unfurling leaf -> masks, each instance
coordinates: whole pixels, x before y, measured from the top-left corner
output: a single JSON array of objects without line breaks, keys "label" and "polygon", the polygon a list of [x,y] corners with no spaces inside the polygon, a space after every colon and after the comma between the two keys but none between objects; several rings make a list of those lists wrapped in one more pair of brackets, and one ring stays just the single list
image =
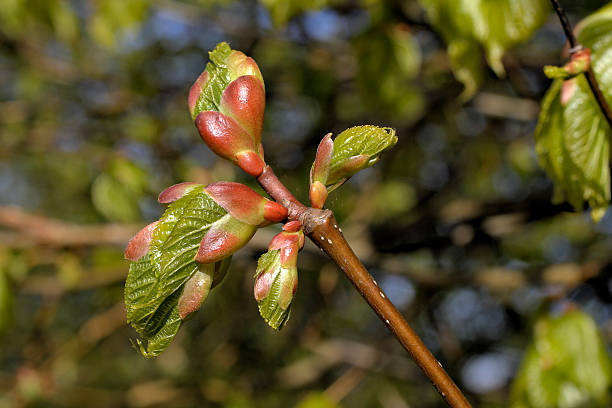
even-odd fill
[{"label": "unfurling leaf", "polygon": [[233,162],[249,174],[256,176],[260,175],[265,165],[261,143],[261,137],[265,104],[265,92],[263,79],[255,61],[238,51],[232,50],[227,43],[219,43],[215,49],[209,53],[210,59],[205,71],[196,80],[189,93],[188,104],[191,115],[202,138],[212,151],[220,156]]},{"label": "unfurling leaf", "polygon": [[[333,141],[333,150],[326,147],[325,151],[330,150],[334,152],[328,160],[317,162],[311,171],[311,180],[320,182],[325,185],[327,192],[331,192],[360,170],[371,166],[377,162],[381,154],[392,147],[397,143],[397,137],[393,128],[385,128],[369,125],[351,127],[340,133]],[[321,167],[325,170],[315,170]]]},{"label": "unfurling leaf", "polygon": [[530,38],[537,28],[545,22],[549,14],[550,4],[549,0],[419,0],[427,13],[428,17],[447,43],[451,65],[456,78],[464,84],[465,89],[461,99],[466,100],[473,96],[483,77],[481,58],[478,51],[482,46],[485,50],[487,59],[492,69],[500,76],[505,73],[501,58],[508,49]]},{"label": "unfurling leaf", "polygon": [[231,255],[249,241],[258,227],[284,219],[287,214],[285,208],[262,197],[248,187],[235,183],[215,183],[208,186],[192,183],[182,183],[169,188],[160,194],[160,202],[171,203],[160,220],[147,226],[131,240],[126,251],[126,257],[133,261],[126,281],[125,298],[128,321],[137,331],[141,338],[138,343],[143,354],[148,357],[156,356],[168,346],[180,327],[181,320],[198,310],[212,288],[219,284],[227,272]]},{"label": "unfurling leaf", "polygon": [[577,310],[570,310],[561,316],[543,318],[537,321],[534,327],[534,337],[532,343],[527,350],[519,372],[512,386],[511,408],[586,407],[607,407],[609,400],[608,390],[612,383],[612,364],[604,343],[601,338],[595,323],[589,315]]},{"label": "unfurling leaf", "polygon": [[[536,146],[539,161],[553,181],[555,189],[554,201],[559,202],[565,199],[578,210],[582,210],[584,201],[588,202],[591,209],[591,216],[596,221],[600,219],[607,209],[610,198],[609,154],[612,131],[601,111],[583,75],[567,80],[556,79],[547,92],[543,102],[535,134]],[[578,40],[585,46],[591,49],[591,66],[598,80],[602,92],[608,103],[612,103],[612,6],[609,5],[582,21],[578,26]]]},{"label": "unfurling leaf", "polygon": [[284,326],[290,317],[290,307],[298,284],[297,267],[297,256],[304,243],[304,236],[298,223],[287,223],[285,229],[273,238],[269,246],[269,250],[260,257],[255,276],[254,294],[261,315],[272,328],[278,330]]}]

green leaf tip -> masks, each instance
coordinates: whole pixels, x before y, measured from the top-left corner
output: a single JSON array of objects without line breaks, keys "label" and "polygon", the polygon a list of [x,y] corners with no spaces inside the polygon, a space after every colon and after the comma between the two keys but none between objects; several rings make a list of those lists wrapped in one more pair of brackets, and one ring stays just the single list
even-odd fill
[{"label": "green leaf tip", "polygon": [[228,85],[231,79],[229,69],[227,63],[227,59],[230,55],[232,51],[229,45],[225,42],[220,42],[213,51],[209,51],[209,60],[204,71],[190,90],[189,99],[189,103],[192,119],[194,119],[200,112],[208,110],[215,111],[219,111],[222,92]]},{"label": "green leaf tip", "polygon": [[394,146],[398,140],[395,129],[388,127],[381,127],[370,125],[363,125],[349,128],[339,134],[333,141],[333,153],[328,165],[329,168],[324,183],[329,193],[342,184],[357,172],[373,165],[378,161],[381,154]]}]

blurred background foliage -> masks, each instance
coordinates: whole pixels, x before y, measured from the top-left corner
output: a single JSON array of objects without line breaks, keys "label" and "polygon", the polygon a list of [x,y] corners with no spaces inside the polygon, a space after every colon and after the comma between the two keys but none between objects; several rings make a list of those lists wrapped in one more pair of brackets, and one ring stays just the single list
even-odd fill
[{"label": "blurred background foliage", "polygon": [[[256,58],[266,81],[267,103],[264,142],[267,160],[298,197],[306,199],[308,172],[321,136],[363,123],[396,127],[400,142],[374,167],[361,173],[332,195],[329,202],[359,256],[474,403],[478,407],[502,407],[511,399],[516,407],[593,406],[607,404],[611,376],[608,350],[612,335],[612,215],[609,211],[598,224],[566,205],[551,205],[552,185],[536,162],[533,136],[540,100],[550,83],[541,72],[543,64],[560,64],[565,39],[555,16],[543,10],[537,24],[523,39],[503,43],[510,48],[500,60],[475,32],[452,38],[451,24],[441,28],[430,10],[449,1],[309,0],[124,1],[3,0],[0,15],[0,406],[84,406],[356,407],[442,407],[441,398],[346,280],[313,246],[307,244],[299,260],[300,282],[291,322],[278,334],[261,321],[251,291],[257,256],[263,252],[275,228],[259,231],[253,241],[236,255],[228,278],[161,357],[147,361],[129,345],[136,333],[125,325],[122,287],[128,267],[121,254],[130,235],[162,213],[155,194],[175,182],[230,180],[253,183],[230,164],[217,159],[200,141],[187,112],[185,95],[205,65],[208,51],[222,40]],[[604,1],[565,2],[574,23],[604,5]],[[469,39],[453,52],[452,39]],[[497,74],[485,64],[485,54],[493,63]]]}]

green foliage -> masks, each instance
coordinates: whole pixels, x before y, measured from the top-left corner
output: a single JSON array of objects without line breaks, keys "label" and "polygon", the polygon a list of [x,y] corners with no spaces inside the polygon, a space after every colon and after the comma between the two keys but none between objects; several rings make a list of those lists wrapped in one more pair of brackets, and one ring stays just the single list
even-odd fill
[{"label": "green foliage", "polygon": [[296,408],[337,408],[341,407],[323,392],[314,392],[309,394],[299,402],[296,406]]},{"label": "green foliage", "polygon": [[[555,188],[554,202],[566,200],[578,210],[582,209],[584,201],[588,201],[593,219],[597,221],[603,216],[610,200],[610,184],[609,157],[611,130],[594,98],[585,78],[582,75],[564,82],[561,78],[554,81],[542,102],[542,108],[535,133],[536,145],[539,161],[554,182]],[[612,6],[607,6],[583,21],[579,26],[578,40],[585,46],[591,48],[592,67],[597,77],[602,91],[608,102],[612,102]]]},{"label": "green foliage", "polygon": [[373,165],[379,160],[381,154],[395,145],[398,140],[394,129],[380,127],[369,125],[363,125],[350,128],[340,133],[334,140],[333,154],[329,166],[329,174],[325,183],[329,191],[333,191],[358,171]]},{"label": "green foliage", "polygon": [[536,322],[533,342],[528,348],[523,362],[512,388],[511,408],[540,408],[557,407],[568,408],[609,406],[608,389],[612,383],[612,363],[593,319],[587,314],[577,310],[572,310],[559,317],[544,317]]},{"label": "green foliage", "polygon": [[133,0],[129,1],[117,0],[108,0],[95,3],[95,8],[87,25],[89,33],[96,43],[102,47],[111,50],[116,49],[118,41],[121,35],[138,26],[149,9],[149,2],[145,0]]},{"label": "green foliage", "polygon": [[[201,265],[194,260],[202,238],[215,222],[222,222],[230,215],[204,192],[201,185],[196,185],[183,197],[170,204],[153,233],[149,254],[131,265],[125,287],[125,298],[128,321],[138,332],[147,345],[140,347],[146,357],[156,356],[167,347],[179,327],[177,304],[185,282],[201,267],[215,268],[215,264]],[[209,273],[215,273],[213,268]]]},{"label": "green foliage", "polygon": [[128,222],[140,219],[139,199],[143,194],[147,186],[147,176],[146,172],[131,162],[124,159],[113,160],[106,172],[99,174],[92,184],[91,193],[93,203],[97,210],[110,220],[115,221]]},{"label": "green foliage", "polygon": [[461,98],[465,101],[474,95],[482,81],[483,75],[478,49],[483,46],[489,65],[500,77],[505,73],[501,58],[507,50],[517,44],[528,40],[533,33],[545,20],[549,14],[549,0],[500,0],[496,1],[486,0],[420,0],[434,26],[441,33],[448,45],[448,52],[452,67],[458,80],[464,84],[465,88]]},{"label": "green foliage", "polygon": [[258,302],[258,306],[260,314],[265,321],[275,330],[279,330],[286,324],[290,317],[290,305],[280,304],[280,300],[283,289],[283,283],[287,278],[288,274],[296,273],[295,269],[281,267],[280,250],[270,250],[263,254],[259,258],[255,275],[255,279],[265,273],[271,274],[272,282],[267,296]]},{"label": "green foliage", "polygon": [[219,111],[221,96],[223,92],[230,82],[230,72],[228,67],[226,61],[232,51],[229,45],[224,42],[220,42],[214,50],[209,52],[209,61],[206,67],[206,71],[209,77],[203,90],[200,94],[197,100],[194,111],[192,115],[194,119],[201,111]]},{"label": "green foliage", "polygon": [[11,285],[11,282],[5,268],[0,268],[0,333],[4,332],[7,328],[12,320],[14,297]]},{"label": "green foliage", "polygon": [[307,11],[321,8],[330,4],[331,0],[260,0],[267,7],[274,22],[278,25],[284,25],[289,19],[298,14]]}]

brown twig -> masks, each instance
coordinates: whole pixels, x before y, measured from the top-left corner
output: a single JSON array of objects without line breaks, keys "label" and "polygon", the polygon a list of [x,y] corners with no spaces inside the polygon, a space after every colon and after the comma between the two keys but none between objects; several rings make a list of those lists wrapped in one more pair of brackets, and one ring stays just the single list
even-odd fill
[{"label": "brown twig", "polygon": [[[612,128],[612,111],[605,98],[600,88],[592,67],[589,67],[585,74],[588,84],[596,100],[598,105],[610,127]],[[552,5],[558,17],[571,48],[570,53],[576,52],[582,49],[583,47],[578,41],[574,34],[571,24],[564,10],[558,0],[551,0]]]},{"label": "brown twig", "polygon": [[330,210],[322,210],[306,207],[297,200],[278,179],[271,168],[267,166],[262,174],[257,180],[267,193],[277,201],[289,208],[289,220],[299,220],[302,224],[306,235],[332,259],[345,274],[380,318],[387,326],[431,381],[450,406],[456,408],[465,408],[471,406],[463,394],[443,368],[441,364],[432,354],[378,285],[355,254],[345,239],[333,214]]}]

